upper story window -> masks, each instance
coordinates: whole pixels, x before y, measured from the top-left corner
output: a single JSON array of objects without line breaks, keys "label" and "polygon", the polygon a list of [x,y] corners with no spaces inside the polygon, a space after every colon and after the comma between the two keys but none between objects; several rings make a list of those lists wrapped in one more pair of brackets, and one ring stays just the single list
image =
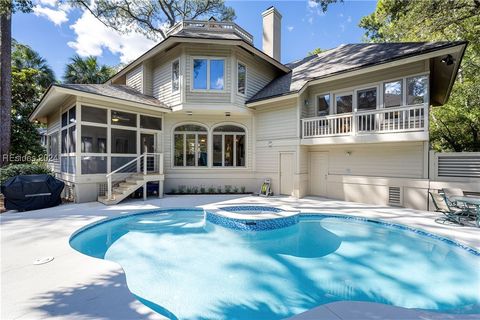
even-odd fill
[{"label": "upper story window", "polygon": [[317,116],[325,116],[329,115],[330,109],[330,94],[323,94],[317,96]]},{"label": "upper story window", "polygon": [[207,140],[208,136],[206,128],[202,126],[193,124],[188,124],[179,126],[174,131],[174,166],[185,166],[192,167],[199,166],[204,167],[208,165]]},{"label": "upper story window", "polygon": [[420,104],[428,102],[428,76],[424,75],[419,76],[411,77],[406,79],[406,83],[407,91],[406,100],[407,98],[406,104],[409,105]]},{"label": "upper story window", "polygon": [[179,81],[180,69],[179,60],[177,60],[172,63],[172,73],[171,77],[172,85],[172,92],[175,92],[179,90]]},{"label": "upper story window", "polygon": [[377,88],[375,87],[373,88],[372,88],[357,90],[357,110],[359,111],[376,109],[377,107]]},{"label": "upper story window", "polygon": [[383,88],[383,97],[384,105],[386,108],[393,107],[397,107],[402,105],[403,103],[403,80],[397,80],[395,81],[385,82]]},{"label": "upper story window", "polygon": [[335,97],[336,108],[336,112],[337,114],[346,113],[350,113],[352,112],[353,102],[353,95],[351,94],[337,94]]},{"label": "upper story window", "polygon": [[239,62],[237,65],[237,92],[241,94],[246,94],[246,77],[247,69],[245,65]]},{"label": "upper story window", "polygon": [[211,59],[203,58],[201,59],[193,59],[193,89],[198,90],[224,90],[224,81],[225,63],[224,59]]}]

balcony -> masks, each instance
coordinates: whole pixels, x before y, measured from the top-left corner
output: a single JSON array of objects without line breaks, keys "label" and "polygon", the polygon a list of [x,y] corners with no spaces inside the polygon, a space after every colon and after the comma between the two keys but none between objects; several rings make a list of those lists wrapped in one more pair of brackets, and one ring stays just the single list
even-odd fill
[{"label": "balcony", "polygon": [[428,104],[420,104],[395,108],[390,108],[318,117],[302,119],[302,144],[307,145],[337,143],[358,143],[397,141],[424,141],[428,140]]},{"label": "balcony", "polygon": [[167,31],[166,34],[168,36],[178,33],[183,30],[201,32],[206,32],[227,33],[234,34],[251,44],[253,44],[253,36],[242,28],[236,24],[232,22],[211,21],[189,20],[185,20],[179,22]]}]

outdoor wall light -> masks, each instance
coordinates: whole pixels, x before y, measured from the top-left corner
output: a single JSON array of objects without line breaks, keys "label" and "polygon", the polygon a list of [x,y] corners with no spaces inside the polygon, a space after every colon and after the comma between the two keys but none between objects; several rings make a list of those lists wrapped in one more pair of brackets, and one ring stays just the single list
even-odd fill
[{"label": "outdoor wall light", "polygon": [[188,111],[185,113],[189,116],[192,116],[193,112],[192,111]]},{"label": "outdoor wall light", "polygon": [[309,101],[310,100],[306,99],[304,101],[304,106],[308,107],[307,106],[309,105]]},{"label": "outdoor wall light", "polygon": [[450,65],[452,65],[455,61],[455,59],[451,56],[453,55],[448,54],[448,55],[444,57],[441,61],[443,63],[449,66]]},{"label": "outdoor wall light", "polygon": [[350,151],[346,151],[346,156],[351,156],[352,152]]},{"label": "outdoor wall light", "polygon": [[225,116],[227,117],[230,117],[231,115],[231,113],[229,112],[225,112]]}]

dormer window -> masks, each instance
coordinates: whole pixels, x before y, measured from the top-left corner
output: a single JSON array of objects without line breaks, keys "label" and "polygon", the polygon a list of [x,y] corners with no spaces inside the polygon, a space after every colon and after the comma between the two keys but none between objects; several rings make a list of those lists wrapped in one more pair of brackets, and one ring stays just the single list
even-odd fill
[{"label": "dormer window", "polygon": [[172,92],[175,92],[179,90],[179,72],[180,74],[179,67],[179,60],[177,60],[172,63],[172,74],[171,78],[172,84]]},{"label": "dormer window", "polygon": [[225,63],[224,59],[213,59],[203,58],[199,59],[195,58],[193,61],[193,90],[206,90],[219,91],[224,90],[224,79]]}]

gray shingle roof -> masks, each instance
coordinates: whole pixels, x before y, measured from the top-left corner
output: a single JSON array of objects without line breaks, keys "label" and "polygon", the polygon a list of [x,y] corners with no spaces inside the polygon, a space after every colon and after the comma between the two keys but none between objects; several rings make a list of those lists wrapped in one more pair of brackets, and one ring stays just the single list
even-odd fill
[{"label": "gray shingle roof", "polygon": [[309,81],[316,79],[327,77],[337,74],[388,62],[395,60],[454,46],[465,43],[459,41],[457,42],[423,42],[401,43],[367,43],[342,45],[336,48],[291,63],[286,66],[292,69],[292,71],[273,80],[247,102],[253,102],[287,94],[297,92]]},{"label": "gray shingle roof", "polygon": [[152,96],[145,95],[125,85],[103,84],[55,84],[54,86],[75,90],[102,96],[114,98],[122,100],[134,102],[149,105],[166,109],[171,109],[160,101]]}]

